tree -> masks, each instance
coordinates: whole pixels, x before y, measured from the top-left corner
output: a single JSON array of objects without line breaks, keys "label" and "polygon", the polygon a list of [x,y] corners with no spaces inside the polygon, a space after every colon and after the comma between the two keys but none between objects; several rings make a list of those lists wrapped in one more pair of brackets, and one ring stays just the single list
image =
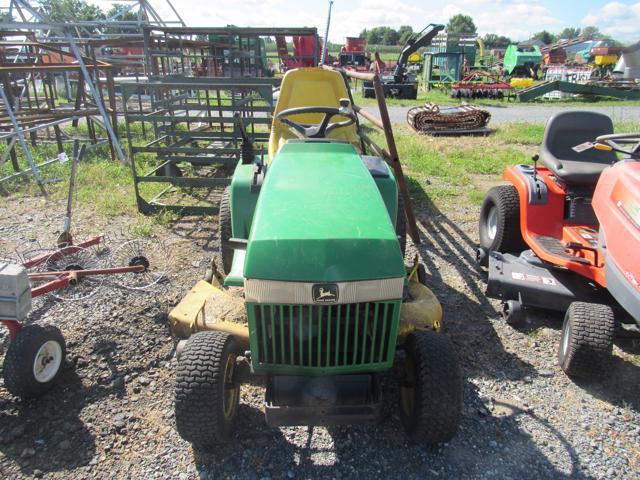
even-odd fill
[{"label": "tree", "polygon": [[362,38],[367,39],[368,35],[368,32],[366,28],[362,30],[359,35],[359,38]]},{"label": "tree", "polygon": [[[389,27],[379,26],[380,27],[375,27],[368,31],[366,39],[368,44],[377,44],[394,45],[398,42],[397,32]],[[392,41],[394,43],[386,43]]]},{"label": "tree", "polygon": [[448,24],[447,22],[446,30],[448,34],[464,34],[475,35],[477,32],[477,28],[471,16],[463,14],[456,14],[450,18]]},{"label": "tree", "polygon": [[399,41],[399,35],[397,31],[393,29],[389,28],[384,33],[382,39],[382,43],[385,45],[397,45]]},{"label": "tree", "polygon": [[366,33],[366,38],[367,44],[381,44],[382,40],[382,34],[379,29],[381,27],[375,27],[371,29]]},{"label": "tree", "polygon": [[2,24],[12,22],[13,18],[11,14],[7,11],[5,12],[1,12],[0,15],[0,40],[4,40],[4,38],[2,34],[3,26]]},{"label": "tree", "polygon": [[601,36],[602,35],[597,26],[587,26],[582,29],[582,34],[586,36],[596,38]]},{"label": "tree", "polygon": [[513,43],[509,37],[503,36],[495,34],[487,34],[482,38],[486,48],[506,48],[509,44]]},{"label": "tree", "polygon": [[105,15],[99,6],[89,4],[83,0],[40,0],[40,11],[46,15],[51,22],[61,23],[70,22],[96,21],[106,19]]},{"label": "tree", "polygon": [[534,34],[532,38],[534,40],[538,40],[545,44],[550,44],[554,43],[557,39],[557,37],[551,33],[545,30],[544,30]]},{"label": "tree", "polygon": [[411,26],[405,25],[406,26],[402,26],[398,29],[399,41],[400,44],[405,44],[412,36],[414,32]]},{"label": "tree", "polygon": [[581,29],[578,27],[566,27],[559,33],[559,38],[564,39],[570,39],[578,37],[581,33]]},{"label": "tree", "polygon": [[[114,22],[123,21],[138,21],[138,12],[127,11],[114,18]],[[118,12],[126,8],[128,6],[126,5],[114,3],[110,9],[106,12],[106,18],[110,18],[115,17]],[[104,31],[111,34],[132,32],[127,28],[119,27],[109,27]]]}]

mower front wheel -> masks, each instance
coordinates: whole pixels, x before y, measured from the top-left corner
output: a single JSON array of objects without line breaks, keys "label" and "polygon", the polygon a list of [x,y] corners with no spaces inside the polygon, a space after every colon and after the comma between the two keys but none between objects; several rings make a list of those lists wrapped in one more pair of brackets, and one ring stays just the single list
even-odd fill
[{"label": "mower front wheel", "polygon": [[[481,209],[479,225],[480,248],[488,252],[490,251],[520,253],[525,247],[520,228],[520,208],[518,192],[513,185],[500,185],[490,189],[485,198]],[[477,257],[482,265],[486,266],[488,262],[488,255]]]},{"label": "mower front wheel", "polygon": [[3,371],[5,386],[10,393],[23,398],[32,398],[40,396],[50,390],[61,373],[66,354],[66,347],[64,338],[61,332],[57,327],[50,325],[43,326],[34,324],[23,327],[8,347],[3,366]]},{"label": "mower front wheel", "polygon": [[461,418],[463,392],[461,374],[451,342],[445,335],[427,331],[418,331],[409,335],[405,343],[406,359],[402,375],[399,381],[400,417],[406,433],[413,442],[433,445],[449,441],[457,432]]},{"label": "mower front wheel", "polygon": [[175,392],[175,417],[177,429],[182,438],[192,443],[196,449],[209,450],[226,439],[231,433],[235,426],[239,401],[239,387],[235,378],[235,366],[237,351],[237,346],[233,337],[227,333],[215,331],[206,331],[193,334],[182,349],[178,362]]},{"label": "mower front wheel", "polygon": [[572,302],[565,315],[560,343],[558,350],[558,361],[563,371],[569,376],[588,379],[596,377],[604,373],[611,356],[616,326],[612,309],[608,305],[580,302]]}]

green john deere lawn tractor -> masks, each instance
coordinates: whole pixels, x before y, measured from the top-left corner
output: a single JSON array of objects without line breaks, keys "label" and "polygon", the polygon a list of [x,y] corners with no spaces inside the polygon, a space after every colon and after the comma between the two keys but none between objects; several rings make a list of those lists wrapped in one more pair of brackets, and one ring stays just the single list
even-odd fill
[{"label": "green john deere lawn tractor", "polygon": [[[224,440],[232,432],[237,415],[241,384],[261,375],[265,380],[265,418],[270,425],[328,425],[380,420],[382,400],[381,376],[392,371],[398,376],[400,417],[410,439],[428,444],[449,441],[456,433],[461,415],[462,381],[456,358],[448,338],[439,332],[443,313],[435,296],[425,285],[424,268],[404,266],[405,217],[393,171],[380,157],[367,155],[345,76],[339,72],[316,67],[288,71],[283,80],[273,118],[268,155],[254,157],[250,152],[238,163],[230,186],[221,201],[219,217],[220,252],[217,264],[225,277],[220,286],[201,280],[170,314],[173,332],[187,341],[180,344],[176,385],[175,412],[178,432],[197,448],[207,449]],[[233,318],[240,311],[241,321]]]}]

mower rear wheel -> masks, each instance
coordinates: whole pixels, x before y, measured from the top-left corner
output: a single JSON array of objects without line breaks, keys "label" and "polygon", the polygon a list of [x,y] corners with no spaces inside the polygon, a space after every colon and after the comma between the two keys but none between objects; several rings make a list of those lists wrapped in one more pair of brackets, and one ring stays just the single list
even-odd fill
[{"label": "mower rear wheel", "polygon": [[227,333],[215,331],[205,331],[196,333],[190,337],[181,352],[176,375],[175,400],[175,416],[177,429],[182,438],[192,443],[196,449],[207,450],[224,441],[231,433],[235,426],[239,401],[239,386],[235,380],[235,366],[237,351],[237,346],[233,337]]},{"label": "mower rear wheel", "polygon": [[406,353],[406,360],[403,376],[400,380],[399,392],[400,406],[400,419],[409,438],[414,442],[432,445],[449,441],[457,432],[461,417],[463,392],[461,374],[451,341],[445,335],[427,331],[419,331],[408,335],[405,343]]},{"label": "mower rear wheel", "polygon": [[613,311],[608,305],[580,302],[572,302],[565,315],[560,343],[558,350],[558,360],[562,369],[567,375],[586,379],[596,377],[604,373],[611,356],[616,327]]},{"label": "mower rear wheel", "polygon": [[3,371],[5,386],[10,393],[23,398],[32,398],[40,396],[50,390],[61,373],[66,354],[66,347],[64,338],[61,332],[57,327],[50,325],[43,326],[34,324],[22,328],[15,339],[10,343],[4,360]]},{"label": "mower rear wheel", "polygon": [[232,223],[230,201],[230,187],[226,187],[224,191],[219,205],[218,222],[219,227],[218,232],[219,239],[218,252],[219,268],[223,271],[224,275],[228,275],[230,273],[232,265],[234,252],[233,248],[229,247],[228,242],[232,237]]},{"label": "mower rear wheel", "polygon": [[[525,249],[525,244],[523,240],[520,228],[520,208],[518,192],[513,185],[500,185],[490,189],[485,198],[481,210],[479,224],[480,247],[488,251],[519,253]],[[479,259],[485,267],[488,261],[488,255]]]}]

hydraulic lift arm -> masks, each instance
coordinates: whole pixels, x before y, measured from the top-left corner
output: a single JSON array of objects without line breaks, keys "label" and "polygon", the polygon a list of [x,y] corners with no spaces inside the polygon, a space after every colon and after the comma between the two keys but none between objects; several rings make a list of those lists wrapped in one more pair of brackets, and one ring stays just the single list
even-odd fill
[{"label": "hydraulic lift arm", "polygon": [[408,40],[400,54],[393,74],[395,82],[401,83],[405,72],[409,56],[421,48],[428,46],[436,35],[446,27],[440,24],[430,24],[414,37]]}]

